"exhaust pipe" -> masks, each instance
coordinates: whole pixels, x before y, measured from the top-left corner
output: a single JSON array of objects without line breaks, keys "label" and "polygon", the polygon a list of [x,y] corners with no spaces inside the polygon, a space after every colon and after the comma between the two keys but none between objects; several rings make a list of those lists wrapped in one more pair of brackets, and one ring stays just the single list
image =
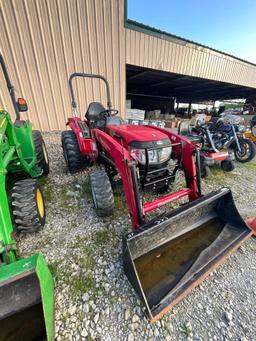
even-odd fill
[{"label": "exhaust pipe", "polygon": [[130,282],[144,303],[151,323],[157,320],[176,304],[206,277],[247,239],[254,233],[244,221],[235,206],[231,191],[225,187],[217,191],[213,192],[168,213],[164,216],[143,226],[137,231],[129,233],[123,240],[123,256],[124,270]]}]

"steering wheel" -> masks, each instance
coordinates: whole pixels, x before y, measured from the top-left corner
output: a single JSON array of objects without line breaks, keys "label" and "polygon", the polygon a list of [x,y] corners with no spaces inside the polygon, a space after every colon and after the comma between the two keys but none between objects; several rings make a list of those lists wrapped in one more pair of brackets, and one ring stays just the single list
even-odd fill
[{"label": "steering wheel", "polygon": [[103,111],[98,114],[99,118],[99,119],[103,119],[107,117],[108,116],[116,116],[118,114],[118,110],[114,109],[107,109]]}]

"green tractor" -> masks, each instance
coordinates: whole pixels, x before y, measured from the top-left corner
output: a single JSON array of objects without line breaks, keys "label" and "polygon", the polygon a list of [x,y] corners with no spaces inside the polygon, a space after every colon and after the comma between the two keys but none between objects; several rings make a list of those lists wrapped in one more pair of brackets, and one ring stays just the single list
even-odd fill
[{"label": "green tractor", "polygon": [[29,340],[54,340],[54,290],[52,277],[41,252],[28,258],[19,260],[17,248],[14,235],[20,232],[25,233],[38,231],[45,224],[45,214],[44,199],[36,178],[49,173],[49,165],[47,151],[40,131],[32,131],[32,123],[20,119],[20,112],[27,111],[27,105],[25,100],[21,98],[16,99],[14,89],[11,83],[2,55],[0,53],[0,62],[14,108],[16,119],[13,123],[8,112],[0,109],[0,341]]}]

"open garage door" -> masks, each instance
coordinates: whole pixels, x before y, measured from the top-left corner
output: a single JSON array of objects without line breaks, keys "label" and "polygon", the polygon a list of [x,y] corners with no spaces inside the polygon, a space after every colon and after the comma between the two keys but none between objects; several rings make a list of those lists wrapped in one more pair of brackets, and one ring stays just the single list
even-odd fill
[{"label": "open garage door", "polygon": [[167,112],[172,114],[174,107],[174,102],[175,100],[180,103],[201,103],[206,101],[210,101],[234,99],[245,99],[249,97],[256,96],[256,89],[237,85],[229,83],[220,82],[211,80],[166,72],[126,64],[126,79],[127,99],[132,101],[132,107],[145,110],[151,110],[160,109],[163,113]]}]

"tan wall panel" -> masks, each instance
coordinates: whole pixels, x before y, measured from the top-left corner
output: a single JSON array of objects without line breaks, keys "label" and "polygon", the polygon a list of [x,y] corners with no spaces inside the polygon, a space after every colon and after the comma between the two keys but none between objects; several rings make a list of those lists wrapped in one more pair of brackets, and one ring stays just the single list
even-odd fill
[{"label": "tan wall panel", "polygon": [[[177,43],[164,38],[157,37],[141,32],[136,32],[126,27],[126,51],[140,50],[144,46],[150,47],[144,52],[144,56],[148,54],[144,59],[140,58],[138,53],[131,58],[131,53],[126,53],[126,63],[131,64],[171,72],[220,81],[241,85],[248,86],[256,88],[256,67],[250,64],[201,46],[191,43]],[[136,42],[133,38],[136,33]],[[137,45],[140,41],[140,46]],[[166,62],[165,57],[168,61]]]},{"label": "tan wall panel", "polygon": [[[2,24],[0,28],[0,49],[3,54],[18,95],[22,95],[27,99],[29,106],[29,112],[21,116],[31,119],[36,129],[47,130],[54,130],[65,129],[66,118],[70,115],[70,100],[68,90],[68,76],[73,72],[99,73],[106,77],[110,83],[113,106],[123,113],[125,106],[125,53],[124,4],[123,0],[1,0],[0,5],[0,19]],[[92,101],[101,101],[106,105],[106,92],[103,84],[97,80],[79,80],[74,88],[79,102],[80,114],[84,115],[88,103]],[[0,105],[12,111],[11,103],[3,83],[3,77],[0,73],[1,84],[0,95]]]},{"label": "tan wall panel", "polygon": [[[23,96],[27,99],[29,106],[29,111],[22,117],[31,119],[36,129],[47,130],[54,130],[65,129],[66,118],[70,115],[70,101],[68,89],[68,76],[73,72],[98,73],[106,77],[110,83],[113,105],[124,115],[126,87],[125,64],[127,63],[149,68],[248,86],[256,87],[256,67],[231,57],[191,43],[174,41],[147,34],[124,27],[124,0],[1,0],[0,5],[0,49],[4,56],[18,95]],[[100,101],[106,104],[106,94],[104,86],[99,80],[78,80],[75,85],[75,92],[79,101],[80,115],[84,115],[87,105],[92,101]],[[10,99],[3,82],[3,76],[0,71],[1,86],[0,91],[0,106],[12,111]]]}]

